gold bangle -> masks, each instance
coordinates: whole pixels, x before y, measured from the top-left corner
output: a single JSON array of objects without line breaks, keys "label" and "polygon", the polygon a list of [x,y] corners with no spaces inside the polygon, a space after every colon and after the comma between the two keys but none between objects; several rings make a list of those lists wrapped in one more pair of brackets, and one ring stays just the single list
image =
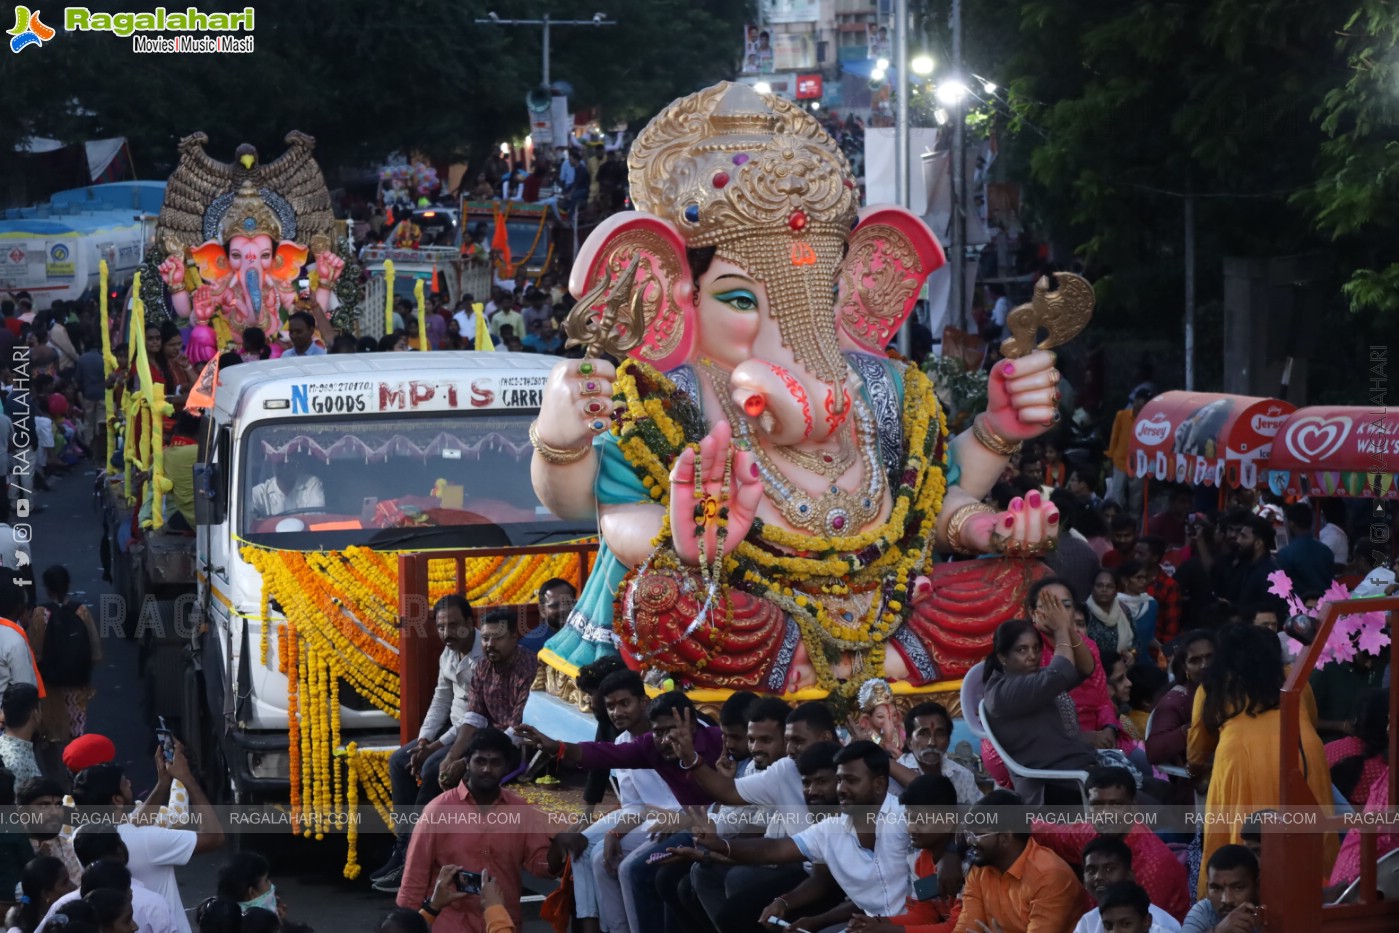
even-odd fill
[{"label": "gold bangle", "polygon": [[955,554],[967,555],[978,553],[964,544],[961,537],[962,531],[966,522],[975,515],[984,514],[997,515],[998,511],[994,508],[981,502],[973,502],[965,505],[954,512],[947,527],[947,540]]},{"label": "gold bangle", "polygon": [[592,444],[586,444],[578,448],[568,449],[552,447],[541,440],[538,435],[537,420],[531,423],[529,430],[529,439],[532,445],[544,461],[553,465],[565,465],[577,462],[590,454],[592,450]]},{"label": "gold bangle", "polygon": [[169,292],[173,294],[186,291],[186,286],[183,282],[176,285],[167,285]]},{"label": "gold bangle", "polygon": [[1009,457],[1019,452],[1022,446],[1022,442],[1008,440],[999,436],[984,425],[982,420],[985,415],[979,415],[974,419],[972,427],[974,438],[985,448],[992,453],[1000,456]]}]

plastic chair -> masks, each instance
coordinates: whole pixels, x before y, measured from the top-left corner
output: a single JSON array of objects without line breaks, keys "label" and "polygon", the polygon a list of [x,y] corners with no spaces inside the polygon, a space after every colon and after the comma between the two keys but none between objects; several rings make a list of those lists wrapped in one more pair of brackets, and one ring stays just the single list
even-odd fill
[{"label": "plastic chair", "polygon": [[[1188,769],[1182,766],[1176,765],[1153,764],[1154,768],[1172,778],[1189,779]],[[1153,709],[1148,718],[1144,740],[1148,742],[1152,732],[1156,710]]]},{"label": "plastic chair", "polygon": [[983,698],[978,705],[978,712],[985,735],[1013,777],[1027,782],[1028,793],[1022,794],[1027,805],[1040,805],[1043,801],[1043,787],[1045,782],[1056,781],[1071,781],[1077,784],[1085,807],[1085,814],[1088,814],[1086,785],[1089,775],[1085,770],[1062,770],[1030,768],[1020,763],[1010,756],[992,731]]},{"label": "plastic chair", "polygon": [[[1377,863],[1376,886],[1377,892],[1383,900],[1388,901],[1399,899],[1399,849],[1394,849],[1381,856]],[[1332,904],[1354,903],[1358,901],[1360,881],[1357,877]]]},{"label": "plastic chair", "polygon": [[969,730],[978,738],[986,738],[986,732],[981,719],[980,707],[985,687],[983,677],[984,661],[977,663],[966,672],[962,679],[960,691],[960,701],[963,718]]}]

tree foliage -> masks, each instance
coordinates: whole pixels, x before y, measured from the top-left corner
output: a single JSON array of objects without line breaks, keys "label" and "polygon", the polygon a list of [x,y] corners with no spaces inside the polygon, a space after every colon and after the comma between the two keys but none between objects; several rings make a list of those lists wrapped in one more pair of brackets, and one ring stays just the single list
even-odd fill
[{"label": "tree foliage", "polygon": [[1334,239],[1339,252],[1346,256],[1349,277],[1342,289],[1355,310],[1380,312],[1385,323],[1399,322],[1399,263],[1394,262],[1395,200],[1399,195],[1399,49],[1399,11],[1383,0],[1360,0],[1336,34],[1336,49],[1345,69],[1315,112],[1327,137],[1319,148],[1317,183],[1293,197],[1294,203],[1306,211],[1321,231]]},{"label": "tree foliage", "polygon": [[[528,131],[524,96],[540,82],[541,32],[538,28],[479,25],[474,21],[495,10],[501,18],[587,19],[599,11],[621,23],[613,28],[570,27],[553,29],[553,76],[574,84],[574,108],[600,106],[605,120],[645,118],[676,96],[732,74],[739,50],[740,25],[748,15],[746,0],[599,0],[585,5],[575,0],[303,0],[256,7],[254,54],[134,54],[131,40],[100,33],[62,33],[46,46],[0,59],[0,169],[12,169],[15,143],[31,134],[73,141],[117,135],[128,137],[140,176],[161,178],[174,164],[178,139],[200,129],[211,136],[210,151],[227,159],[238,142],[249,141],[267,155],[280,153],[285,132],[296,128],[314,135],[322,167],[375,165],[391,150],[419,149],[438,159],[479,159],[502,138],[521,137]],[[203,0],[201,10],[243,10],[245,0]],[[110,12],[131,8],[120,0],[92,0],[90,9]]]}]

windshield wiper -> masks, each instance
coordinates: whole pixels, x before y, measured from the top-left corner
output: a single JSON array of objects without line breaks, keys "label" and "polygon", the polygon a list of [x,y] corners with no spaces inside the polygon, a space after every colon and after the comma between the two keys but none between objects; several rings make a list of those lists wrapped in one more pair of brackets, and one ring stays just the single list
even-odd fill
[{"label": "windshield wiper", "polygon": [[400,533],[383,536],[377,535],[371,538],[367,546],[377,549],[393,547],[398,545],[421,542],[425,540],[449,535],[471,539],[484,538],[480,543],[472,543],[464,547],[497,547],[510,546],[509,537],[499,525],[492,524],[486,525],[448,525],[417,528],[394,529]]},{"label": "windshield wiper", "polygon": [[581,538],[596,537],[596,529],[580,528],[565,528],[561,529],[547,529],[531,532],[520,536],[529,546],[551,538],[565,537],[570,538]]}]

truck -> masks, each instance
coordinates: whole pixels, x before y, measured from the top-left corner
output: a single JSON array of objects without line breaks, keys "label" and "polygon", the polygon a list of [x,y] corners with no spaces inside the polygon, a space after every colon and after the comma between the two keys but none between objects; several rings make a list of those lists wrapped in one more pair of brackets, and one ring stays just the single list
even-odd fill
[{"label": "truck", "polygon": [[71,301],[99,287],[99,261],[106,259],[109,269],[109,287],[116,292],[126,285],[140,266],[164,195],[165,182],[125,182],[89,186],[55,193],[47,204],[0,212],[0,292],[30,292],[35,312],[48,309],[55,301]]},{"label": "truck", "polygon": [[386,261],[393,261],[395,275],[393,289],[395,299],[413,299],[415,283],[421,279],[429,289],[435,275],[442,295],[452,306],[464,294],[471,294],[484,302],[489,296],[490,276],[485,260],[475,262],[462,255],[463,213],[455,207],[427,207],[414,210],[407,219],[421,231],[421,238],[413,245],[395,245],[390,238],[380,244],[370,244],[361,249],[359,259],[368,277],[360,317],[361,333],[379,336],[384,332],[384,310],[387,299]]},{"label": "truck", "polygon": [[[350,571],[344,585],[356,589],[371,578],[364,566],[390,566],[400,555],[464,549],[482,550],[560,544],[596,534],[595,524],[560,520],[539,504],[530,485],[530,429],[554,358],[537,354],[439,352],[338,355],[247,363],[219,371],[212,404],[203,412],[194,465],[196,526],[192,536],[148,531],[147,543],[167,536],[193,548],[194,585],[162,584],[155,600],[156,637],[142,637],[152,710],[169,717],[211,783],[217,799],[232,802],[293,802],[295,697],[284,653],[296,651],[288,620],[296,594],[269,586],[264,574],[327,560]],[[337,720],[341,746],[397,747],[400,729],[386,702],[354,679],[355,655],[338,689]],[[364,623],[364,653],[397,652],[397,580],[385,580],[374,596],[326,600],[317,616],[340,611],[347,626]],[[310,699],[302,693],[300,710],[310,720]],[[307,628],[303,659],[313,643]]]}]

